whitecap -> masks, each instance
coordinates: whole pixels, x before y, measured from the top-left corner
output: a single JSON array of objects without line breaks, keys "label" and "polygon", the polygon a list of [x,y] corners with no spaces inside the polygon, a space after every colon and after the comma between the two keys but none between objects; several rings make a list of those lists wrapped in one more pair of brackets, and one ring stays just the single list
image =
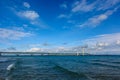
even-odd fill
[{"label": "whitecap", "polygon": [[15,64],[13,63],[11,64],[7,67],[7,70],[9,71],[15,68]]}]

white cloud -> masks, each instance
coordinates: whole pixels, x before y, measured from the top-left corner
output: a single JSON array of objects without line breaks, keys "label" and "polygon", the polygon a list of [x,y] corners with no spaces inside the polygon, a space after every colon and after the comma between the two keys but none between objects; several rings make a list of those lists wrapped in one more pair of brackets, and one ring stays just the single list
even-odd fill
[{"label": "white cloud", "polygon": [[21,38],[30,36],[31,34],[30,33],[22,32],[14,30],[7,29],[1,28],[0,29],[0,38],[3,39],[7,39],[16,40]]},{"label": "white cloud", "polygon": [[119,52],[120,50],[120,46],[117,44],[119,44],[120,36],[119,38],[120,34],[120,33],[112,33],[114,34],[110,34],[98,35],[89,39],[88,39],[81,41],[81,43],[86,44],[88,44],[89,47],[88,51],[94,53],[92,52],[97,52],[95,53],[100,52],[102,53],[103,52],[111,52],[109,51],[114,52],[112,51],[117,52]]},{"label": "white cloud", "polygon": [[96,54],[107,54],[105,53],[110,54],[112,53],[113,55],[113,53],[118,54],[119,54],[120,50],[120,44],[119,46],[120,40],[120,36],[119,38],[120,34],[120,33],[115,33],[111,34],[108,34],[98,35],[88,39],[83,40],[79,42],[76,43],[80,45],[81,46],[67,47],[60,47],[53,49],[53,50],[57,52],[61,52],[70,53],[68,52],[73,53],[71,52],[76,53],[78,53],[76,52],[82,53],[82,48],[86,49],[85,50],[85,53]]},{"label": "white cloud", "polygon": [[87,12],[95,10],[107,10],[111,8],[116,7],[117,4],[120,3],[120,0],[96,0],[90,3],[89,2],[88,0],[80,0],[82,1],[77,1],[73,3],[72,12],[82,12],[80,11],[85,12]]},{"label": "white cloud", "polygon": [[77,12],[81,11],[85,12],[92,11],[94,9],[95,3],[89,4],[88,5],[86,0],[81,0],[83,1],[79,2],[78,1],[74,3],[74,7],[72,8],[72,12]]},{"label": "white cloud", "polygon": [[44,23],[39,19],[37,20],[31,21],[30,24],[40,27],[40,28],[47,29],[49,26]]},{"label": "white cloud", "polygon": [[26,51],[29,52],[40,52],[44,50],[40,48],[38,48],[34,47],[36,48],[31,48],[28,50]]},{"label": "white cloud", "polygon": [[120,40],[118,40],[117,39],[116,44],[120,45]]},{"label": "white cloud", "polygon": [[[65,15],[66,14],[61,14],[57,17],[60,18],[68,18],[66,19],[71,18],[75,18],[72,16],[81,16],[82,13],[80,12],[92,12],[91,17],[90,17],[83,23],[80,24],[78,21],[73,22],[77,25],[74,26],[85,27],[95,27],[97,26],[105,20],[107,20],[111,14],[112,15],[120,6],[120,5],[118,5],[120,2],[120,0],[96,0],[92,1],[86,0],[78,0],[74,2],[73,2],[71,6],[70,13]],[[62,7],[66,8],[66,4],[62,4]],[[69,23],[69,19],[67,22]]]},{"label": "white cloud", "polygon": [[[47,27],[48,29],[48,25],[45,24],[40,18],[40,16],[38,12],[34,10],[29,10],[31,9],[27,10],[21,10],[21,9],[20,7],[19,11],[14,8],[14,10],[13,10],[15,14],[21,18],[29,20],[29,24],[31,24],[38,27],[46,29]],[[23,3],[24,7],[28,7],[27,8],[31,7],[29,3],[27,2],[25,2]],[[28,25],[24,24],[24,26],[23,24],[24,28],[27,28]]]},{"label": "white cloud", "polygon": [[60,47],[49,48],[45,48],[33,47],[25,51],[32,52],[47,52],[54,53],[65,52],[69,52],[71,50],[69,48],[63,47],[62,46]]},{"label": "white cloud", "polygon": [[82,53],[82,48],[86,49],[85,50],[85,52],[92,54],[107,54],[105,53],[111,54],[108,52],[111,52],[119,54],[118,52],[120,52],[120,33],[115,33],[111,34],[107,34],[99,35],[92,37],[88,39],[83,40],[76,43],[80,46],[72,46],[74,47],[70,46],[72,47],[68,46],[70,47],[66,46],[67,47],[63,46],[58,46],[46,49],[47,48],[39,48],[39,46],[37,47],[30,48],[30,49],[26,51],[33,52],[43,52],[58,53],[78,53],[76,52]]},{"label": "white cloud", "polygon": [[95,27],[101,23],[101,22],[105,20],[117,10],[115,8],[114,10],[110,10],[102,14],[98,15],[96,15],[88,19],[87,21],[80,25],[80,27]]},{"label": "white cloud", "polygon": [[119,3],[120,3],[120,0],[105,0],[104,2],[104,0],[100,2],[103,4],[98,3],[99,5],[100,6],[96,9],[99,10],[104,10],[109,9],[113,7]]},{"label": "white cloud", "polygon": [[98,47],[102,47],[109,46],[109,44],[104,42],[99,42],[95,45]]},{"label": "white cloud", "polygon": [[25,2],[23,3],[24,7],[29,8],[30,8],[30,4],[27,2]]},{"label": "white cloud", "polygon": [[[86,20],[86,21],[82,23],[76,22],[78,21],[74,22],[77,24],[75,26],[83,28],[84,27],[95,27],[99,25],[104,21],[108,19],[110,15],[111,15],[120,8],[120,5],[118,5],[120,2],[120,0],[97,0],[90,2],[87,0],[82,0],[78,1],[75,1],[72,6],[71,11],[73,13],[69,13],[73,15],[69,17],[71,17],[75,15],[77,15],[74,13],[89,12],[93,12],[94,10],[95,15],[94,15]],[[76,14],[78,15],[80,15],[80,14]]]},{"label": "white cloud", "polygon": [[96,43],[101,42],[109,43],[110,44],[118,42],[120,39],[119,35],[120,37],[120,33],[114,33],[112,34],[108,34],[98,35],[89,39],[83,40],[84,43],[89,44],[95,44],[96,46]]},{"label": "white cloud", "polygon": [[24,11],[18,12],[18,15],[24,18],[31,20],[37,20],[35,19],[39,18],[39,14],[37,12],[30,10],[26,11]]},{"label": "white cloud", "polygon": [[90,2],[92,1],[86,0],[80,0],[78,1],[78,0],[72,3],[70,13],[65,15],[63,14],[61,14],[57,17],[60,18],[73,18],[71,17],[78,15],[76,16],[81,16],[81,12],[93,12],[94,10],[94,14],[95,15],[91,14],[92,16],[85,21],[85,22],[80,24],[78,21],[75,21],[76,26],[75,24],[75,26],[84,27],[95,27],[97,26],[105,20],[107,20],[111,14],[112,15],[120,6],[118,5],[120,2],[120,0],[97,0]]},{"label": "white cloud", "polygon": [[[25,19],[28,19],[30,22],[30,24],[37,26],[41,28],[45,28],[44,29],[49,27],[44,23],[41,21],[39,17],[40,17],[38,13],[36,11],[32,10],[26,10],[28,11],[23,11],[17,12],[17,14],[20,18],[21,17]],[[25,27],[26,26],[27,28],[27,25],[22,25]]]}]

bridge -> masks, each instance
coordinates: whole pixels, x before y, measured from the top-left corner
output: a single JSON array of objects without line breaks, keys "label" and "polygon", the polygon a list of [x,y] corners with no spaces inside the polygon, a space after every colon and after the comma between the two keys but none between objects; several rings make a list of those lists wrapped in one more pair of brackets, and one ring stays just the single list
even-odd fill
[{"label": "bridge", "polygon": [[0,52],[0,56],[26,56],[39,55],[49,55],[49,53],[45,53],[33,52]]},{"label": "bridge", "polygon": [[[0,52],[0,56],[33,56],[42,55],[40,56],[44,55],[42,56],[47,55],[78,55],[76,56],[81,55],[83,54],[81,53],[77,53],[79,52],[75,53],[65,53],[67,52],[63,53],[55,53],[41,52]],[[88,53],[85,53],[85,55],[88,55]]]}]

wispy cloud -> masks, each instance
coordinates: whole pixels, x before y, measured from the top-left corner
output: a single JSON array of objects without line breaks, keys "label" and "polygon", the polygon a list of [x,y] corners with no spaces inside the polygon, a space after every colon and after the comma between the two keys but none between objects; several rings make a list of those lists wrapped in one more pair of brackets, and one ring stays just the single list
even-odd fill
[{"label": "wispy cloud", "polygon": [[67,18],[70,17],[64,14],[61,14],[57,17],[60,18]]},{"label": "wispy cloud", "polygon": [[37,12],[30,10],[26,10],[28,11],[22,11],[18,12],[18,16],[20,16],[27,19],[32,20],[38,19],[39,18],[39,14]]},{"label": "wispy cloud", "polygon": [[116,6],[119,2],[120,4],[120,0],[105,0],[98,2],[99,6],[98,6],[97,10],[105,10],[109,9],[113,7],[117,7]]},{"label": "wispy cloud", "polygon": [[[120,34],[120,33],[114,33],[112,34],[107,34],[99,35],[92,37],[88,39],[87,39],[77,42],[78,46],[70,47],[71,46],[67,47],[59,47],[54,49],[54,51],[59,52],[63,52],[68,53],[66,52],[70,53],[68,52],[78,53],[76,52],[82,53],[82,49],[84,48],[85,49],[85,53],[94,54],[109,54],[113,53],[118,54],[119,54],[120,48],[120,36],[119,38]],[[108,52],[112,52],[110,53]]]},{"label": "wispy cloud", "polygon": [[[21,10],[23,11],[16,12],[16,15],[20,17],[21,18],[25,19],[29,21],[29,23],[33,25],[41,28],[46,29],[48,28],[48,24],[47,26],[42,20],[41,22],[40,16],[36,11],[32,10]],[[24,26],[26,26],[25,24]]]},{"label": "wispy cloud", "polygon": [[3,39],[13,40],[17,40],[22,38],[31,36],[33,34],[30,33],[18,31],[8,29],[2,28],[0,28],[0,38]]},{"label": "wispy cloud", "polygon": [[50,48],[52,49],[48,48],[44,48],[35,47],[31,48],[25,51],[32,52],[45,52],[56,53],[65,52],[69,52],[70,49],[68,48],[62,47]]},{"label": "wispy cloud", "polygon": [[97,45],[96,44],[96,43],[101,42],[109,43],[110,44],[115,43],[115,45],[117,41],[118,43],[120,39],[119,35],[120,37],[120,33],[114,33],[112,34],[108,34],[98,35],[94,37],[84,40],[83,41],[84,43],[92,45],[93,44]]},{"label": "wispy cloud", "polygon": [[88,5],[86,0],[82,0],[81,2],[79,1],[75,2],[73,8],[72,7],[72,12],[77,12],[81,11],[86,12],[93,10],[95,7],[94,8],[95,4],[96,3],[89,4]]},{"label": "wispy cloud", "polygon": [[112,34],[108,34],[98,35],[89,39],[88,39],[81,41],[83,43],[88,45],[89,47],[88,46],[88,51],[92,53],[94,52],[98,53],[96,52],[108,52],[112,51],[116,52],[120,51],[120,44],[119,43],[120,39],[119,35],[120,37],[120,33],[114,33]]},{"label": "wispy cloud", "polygon": [[115,8],[114,10],[110,10],[105,12],[105,13],[97,15],[94,16],[88,19],[87,21],[80,25],[80,27],[95,27],[101,23],[101,22],[105,20],[117,10]]},{"label": "wispy cloud", "polygon": [[31,48],[25,51],[29,52],[42,52],[43,50],[44,49],[33,47],[35,48]]},{"label": "wispy cloud", "polygon": [[[26,25],[31,25],[35,26],[39,28],[47,29],[48,27],[48,25],[42,21],[41,17],[40,19],[40,15],[39,11],[36,11],[30,8],[33,7],[27,2],[23,2],[23,6],[22,7],[20,6],[16,6],[19,8],[11,7],[13,8],[9,8],[20,18],[25,19],[23,20],[28,20],[28,24]],[[23,7],[24,5],[24,9]],[[25,7],[26,7],[26,8],[25,9]],[[24,23],[23,22],[23,24],[24,24]]]},{"label": "wispy cloud", "polygon": [[39,47],[44,47],[45,48],[49,46],[52,47],[53,45],[49,43],[45,42],[44,43],[40,43],[30,44],[27,46],[32,47],[36,47],[34,48]]},{"label": "wispy cloud", "polygon": [[29,3],[27,2],[23,2],[24,7],[29,8],[31,7]]},{"label": "wispy cloud", "polygon": [[[75,22],[75,26],[84,27],[95,27],[102,23],[103,21],[108,19],[110,15],[112,15],[115,11],[119,9],[120,5],[119,7],[120,0],[97,0],[93,1],[85,0],[82,0],[78,1],[73,2],[73,4],[71,4],[71,6],[70,13],[65,15],[63,14],[61,14],[57,17],[62,18],[68,18],[66,19],[74,18],[74,16],[81,16],[82,13],[86,15],[86,13],[90,13],[90,15],[88,18],[89,19],[84,20],[86,21],[82,23],[77,21],[76,19]],[[94,11],[94,15],[92,14],[91,13],[93,13]]]},{"label": "wispy cloud", "polygon": [[[88,39],[83,40],[78,42],[77,44],[79,44],[79,46],[73,46],[75,47],[69,46],[70,47],[66,46],[67,47],[63,46],[59,46],[52,48],[49,49],[36,47],[31,48],[28,50],[26,51],[39,52],[56,52],[60,53],[58,52],[66,53],[70,53],[74,52],[72,53],[78,53],[76,52],[82,53],[82,48],[85,48],[85,52],[92,54],[106,54],[107,52],[116,52],[116,53],[120,51],[120,33],[114,33],[112,34],[107,34],[99,35],[92,37]],[[111,53],[107,53],[109,54]]]},{"label": "wispy cloud", "polygon": [[116,7],[117,4],[120,3],[120,0],[113,0],[115,1],[111,0],[96,0],[90,3],[89,2],[88,0],[80,0],[82,1],[78,1],[74,2],[72,10],[72,12],[82,12],[80,11],[85,12],[87,12],[95,10],[95,11],[102,10],[107,10],[111,8]]}]

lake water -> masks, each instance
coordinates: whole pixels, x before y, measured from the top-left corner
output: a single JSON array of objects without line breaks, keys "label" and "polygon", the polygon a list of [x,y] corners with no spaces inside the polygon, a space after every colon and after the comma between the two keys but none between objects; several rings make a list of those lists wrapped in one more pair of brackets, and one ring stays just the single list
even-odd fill
[{"label": "lake water", "polygon": [[[7,56],[5,57],[0,57],[0,80],[120,80],[120,56],[25,56],[13,57]],[[12,65],[12,67],[9,66]]]}]

